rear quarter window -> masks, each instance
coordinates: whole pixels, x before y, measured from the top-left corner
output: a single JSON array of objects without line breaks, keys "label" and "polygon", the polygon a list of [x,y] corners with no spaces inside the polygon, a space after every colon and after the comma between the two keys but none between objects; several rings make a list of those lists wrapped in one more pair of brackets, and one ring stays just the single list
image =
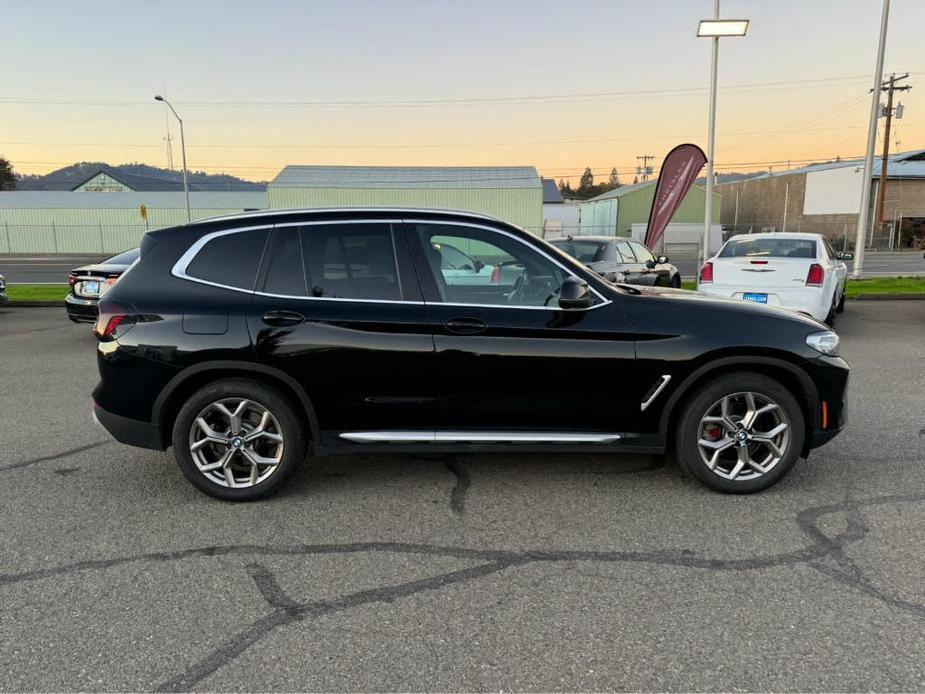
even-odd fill
[{"label": "rear quarter window", "polygon": [[264,251],[268,234],[267,228],[240,232],[234,232],[215,237],[206,242],[186,268],[186,274],[191,277],[226,286],[253,291],[256,281],[258,268]]}]

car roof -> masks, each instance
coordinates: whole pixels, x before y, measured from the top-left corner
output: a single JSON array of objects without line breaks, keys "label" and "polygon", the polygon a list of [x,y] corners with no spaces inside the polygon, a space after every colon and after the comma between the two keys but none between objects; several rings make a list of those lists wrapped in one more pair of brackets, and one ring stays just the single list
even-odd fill
[{"label": "car roof", "polygon": [[315,208],[264,209],[211,217],[193,222],[194,224],[241,219],[255,219],[280,217],[305,214],[318,215],[333,213],[359,213],[366,214],[377,213],[386,214],[452,216],[462,216],[498,222],[508,223],[501,219],[487,214],[464,210],[381,206],[344,206],[346,207]]}]

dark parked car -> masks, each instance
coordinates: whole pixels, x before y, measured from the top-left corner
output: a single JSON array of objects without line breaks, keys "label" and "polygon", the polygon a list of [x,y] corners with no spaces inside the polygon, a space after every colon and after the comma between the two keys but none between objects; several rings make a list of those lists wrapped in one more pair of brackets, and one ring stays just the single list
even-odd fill
[{"label": "dark parked car", "polygon": [[[304,461],[310,442],[313,455],[367,452],[556,451],[676,453],[684,468],[711,488],[727,492],[754,492],[772,485],[813,448],[833,438],[844,425],[848,365],[836,355],[838,337],[815,320],[788,311],[673,289],[614,285],[531,234],[495,219],[466,213],[425,210],[260,211],[146,233],[139,260],[102,299],[96,327],[100,381],[93,394],[95,417],[120,442],[162,450],[172,446],[182,472],[202,492],[224,499],[249,500],[271,493]],[[513,286],[447,282],[435,244],[449,244],[476,259],[523,266]]]},{"label": "dark parked car", "polygon": [[655,257],[645,245],[628,239],[602,236],[569,236],[565,238],[549,240],[551,244],[580,261],[606,279],[612,282],[650,286],[667,286],[679,288],[681,284],[680,274],[676,267],[669,263],[669,258],[665,256]]},{"label": "dark parked car", "polygon": [[8,297],[6,291],[6,282],[4,276],[0,274],[0,306],[4,305],[8,303]]},{"label": "dark parked car", "polygon": [[71,321],[78,323],[95,323],[98,313],[98,301],[120,277],[139,257],[141,249],[135,248],[103,260],[98,263],[77,268],[71,271],[69,277],[69,290],[65,298],[67,314]]}]

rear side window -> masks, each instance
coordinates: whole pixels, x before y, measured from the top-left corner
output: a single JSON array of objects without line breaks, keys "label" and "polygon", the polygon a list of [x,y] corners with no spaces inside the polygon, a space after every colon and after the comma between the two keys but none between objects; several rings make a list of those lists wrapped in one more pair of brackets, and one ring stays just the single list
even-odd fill
[{"label": "rear side window", "polygon": [[310,225],[302,227],[302,244],[306,263],[309,295],[315,297],[378,300],[401,300],[401,294],[391,228],[387,223]]},{"label": "rear side window", "polygon": [[271,294],[301,297],[307,296],[307,281],[303,264],[303,257],[300,233],[298,229],[289,227],[274,230],[267,252],[267,258],[264,264],[265,268],[262,292]]},{"label": "rear side window", "polygon": [[267,239],[268,230],[262,229],[225,234],[211,239],[202,247],[186,268],[186,275],[218,284],[252,291],[255,285],[258,269]]},{"label": "rear side window", "polygon": [[730,240],[720,252],[719,257],[768,257],[816,259],[816,241],[811,239],[777,238],[763,237],[762,238]]}]

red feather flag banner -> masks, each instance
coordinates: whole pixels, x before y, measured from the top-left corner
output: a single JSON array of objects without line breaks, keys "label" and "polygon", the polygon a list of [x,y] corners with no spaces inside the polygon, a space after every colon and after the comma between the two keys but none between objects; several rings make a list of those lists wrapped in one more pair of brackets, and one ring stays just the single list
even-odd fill
[{"label": "red feather flag banner", "polygon": [[661,239],[669,222],[699,174],[707,159],[701,148],[693,144],[681,144],[670,151],[666,157],[660,170],[646,231],[645,243],[650,249],[654,249]]}]

